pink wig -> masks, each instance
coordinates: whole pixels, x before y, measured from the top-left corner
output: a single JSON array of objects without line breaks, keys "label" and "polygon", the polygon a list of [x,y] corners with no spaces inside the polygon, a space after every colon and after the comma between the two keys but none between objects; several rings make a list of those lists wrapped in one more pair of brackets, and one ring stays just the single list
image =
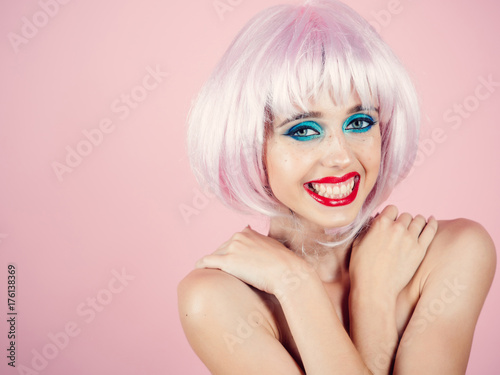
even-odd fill
[{"label": "pink wig", "polygon": [[209,187],[225,204],[242,211],[255,211],[271,216],[278,214],[277,207],[278,203],[269,188],[263,159],[266,131],[275,114],[293,114],[307,109],[307,102],[326,91],[339,105],[347,102],[353,91],[357,92],[364,106],[378,105],[382,139],[382,163],[377,181],[355,221],[348,226],[329,231],[345,241],[351,240],[367,221],[373,210],[385,200],[398,182],[405,177],[415,158],[419,124],[419,108],[415,91],[407,73],[391,50],[367,21],[346,5],[334,0],[310,0],[299,6],[289,5],[274,6],[261,12],[250,21],[237,36],[202,89],[191,110],[189,118],[188,145],[191,163],[195,174],[201,184]]}]

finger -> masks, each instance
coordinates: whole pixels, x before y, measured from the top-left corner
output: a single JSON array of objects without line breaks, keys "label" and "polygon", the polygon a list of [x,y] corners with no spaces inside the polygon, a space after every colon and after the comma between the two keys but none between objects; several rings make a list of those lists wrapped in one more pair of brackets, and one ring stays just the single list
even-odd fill
[{"label": "finger", "polygon": [[[247,228],[246,226],[242,232],[243,233],[245,233],[248,237],[249,238],[253,238],[257,237],[259,238],[263,236],[262,234],[250,227],[252,226],[248,225]],[[265,237],[267,237],[266,235]]]},{"label": "finger", "polygon": [[427,248],[430,244],[434,238],[438,228],[438,222],[433,216],[429,217],[429,218],[425,227],[422,231],[419,238],[419,244],[426,247]]},{"label": "finger", "polygon": [[229,245],[233,244],[240,243],[244,244],[248,242],[252,233],[251,234],[251,230],[244,228],[242,231],[234,233],[229,240]]},{"label": "finger", "polygon": [[242,233],[244,233],[248,235],[255,233],[255,231],[249,226],[251,225],[247,225],[241,232]]},{"label": "finger", "polygon": [[369,218],[366,224],[367,227],[369,227],[372,223],[374,221],[379,217],[380,213],[381,212],[377,212],[374,216]]},{"label": "finger", "polygon": [[407,212],[403,212],[397,219],[396,222],[398,222],[402,224],[405,228],[408,228],[413,219],[412,215]]},{"label": "finger", "polygon": [[228,245],[229,247],[229,242],[226,242],[214,251],[211,255],[223,255],[227,253]]},{"label": "finger", "polygon": [[213,254],[219,254],[221,250],[225,251],[228,246],[229,245],[231,241],[229,240],[225,242],[220,245]]},{"label": "finger", "polygon": [[197,261],[195,265],[195,268],[210,268],[219,269],[223,270],[224,263],[224,259],[223,255],[213,254],[204,257]]},{"label": "finger", "polygon": [[250,226],[246,226],[241,233],[243,233],[245,236],[247,240],[255,241],[263,238],[267,238],[267,236],[265,236],[251,228]]},{"label": "finger", "polygon": [[420,235],[423,229],[427,223],[426,219],[421,215],[416,215],[411,222],[408,227],[409,232],[415,237],[413,238],[418,238]]},{"label": "finger", "polygon": [[379,217],[385,217],[393,221],[396,220],[396,219],[398,215],[398,210],[396,206],[393,205],[389,205],[385,207],[380,214]]}]

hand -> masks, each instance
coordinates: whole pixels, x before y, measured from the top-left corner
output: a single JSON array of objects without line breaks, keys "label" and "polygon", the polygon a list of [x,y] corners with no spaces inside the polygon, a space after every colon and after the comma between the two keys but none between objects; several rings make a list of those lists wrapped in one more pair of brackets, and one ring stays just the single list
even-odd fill
[{"label": "hand", "polygon": [[352,285],[364,289],[369,293],[381,294],[386,292],[391,297],[396,298],[401,291],[410,281],[424,258],[426,252],[436,233],[438,226],[437,221],[431,216],[427,222],[423,216],[418,215],[414,218],[408,213],[404,213],[398,216],[398,209],[394,206],[387,206],[379,215],[375,217],[366,233],[356,239],[353,245],[349,268]]},{"label": "hand", "polygon": [[246,227],[243,231],[235,233],[228,241],[224,243],[213,253],[200,259],[196,264],[196,268],[213,268],[222,270],[234,276],[244,282],[260,290],[278,297],[301,279],[307,277],[312,270],[304,260],[295,254],[278,241]]}]

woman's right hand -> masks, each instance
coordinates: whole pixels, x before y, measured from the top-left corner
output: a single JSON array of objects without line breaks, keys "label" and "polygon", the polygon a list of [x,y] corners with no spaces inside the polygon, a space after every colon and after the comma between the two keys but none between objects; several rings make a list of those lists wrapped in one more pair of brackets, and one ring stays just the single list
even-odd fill
[{"label": "woman's right hand", "polygon": [[295,284],[302,279],[316,276],[314,269],[302,258],[291,251],[280,242],[274,239],[253,230],[248,226],[240,232],[236,233],[213,253],[204,257],[197,262],[196,268],[208,268],[219,269],[264,292],[275,295],[278,299],[285,298],[287,293],[293,292]]},{"label": "woman's right hand", "polygon": [[410,281],[423,260],[427,250],[435,235],[438,227],[438,221],[432,216],[426,221],[424,217],[420,215],[413,217],[408,213],[403,213],[398,216],[398,210],[394,205],[389,205],[378,215],[372,221],[368,230],[354,241],[350,261],[349,270],[352,288],[377,295],[387,292],[387,296],[396,298],[401,291]]}]

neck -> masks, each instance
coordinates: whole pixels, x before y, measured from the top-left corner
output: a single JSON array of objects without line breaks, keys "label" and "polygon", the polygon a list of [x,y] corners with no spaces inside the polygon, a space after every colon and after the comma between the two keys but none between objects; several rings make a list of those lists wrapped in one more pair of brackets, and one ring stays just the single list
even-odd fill
[{"label": "neck", "polygon": [[323,282],[331,282],[342,281],[348,273],[348,268],[351,250],[351,242],[335,247],[331,247],[321,244],[327,242],[334,242],[334,238],[326,234],[323,228],[314,226],[310,223],[305,223],[301,220],[288,217],[273,217],[270,221],[269,237],[273,238],[281,242],[287,247],[312,265]]}]

